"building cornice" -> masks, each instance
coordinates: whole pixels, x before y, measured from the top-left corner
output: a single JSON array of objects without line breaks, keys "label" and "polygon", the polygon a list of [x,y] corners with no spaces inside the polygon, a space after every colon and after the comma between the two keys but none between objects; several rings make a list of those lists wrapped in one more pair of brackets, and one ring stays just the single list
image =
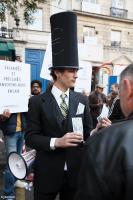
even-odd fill
[{"label": "building cornice", "polygon": [[77,10],[74,9],[73,11],[78,15],[89,17],[92,17],[98,19],[102,19],[110,21],[122,22],[126,23],[133,24],[133,20],[129,19],[125,19],[116,17],[114,17],[107,15],[92,13],[83,11]]}]

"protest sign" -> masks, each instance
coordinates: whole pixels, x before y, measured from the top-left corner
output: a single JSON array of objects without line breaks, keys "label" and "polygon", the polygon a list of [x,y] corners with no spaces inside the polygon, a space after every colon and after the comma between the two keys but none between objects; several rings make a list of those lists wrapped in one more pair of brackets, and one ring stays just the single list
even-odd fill
[{"label": "protest sign", "polygon": [[2,114],[5,109],[9,109],[11,113],[24,112],[28,111],[28,102],[30,94],[30,66],[31,65],[20,62],[14,62],[0,60],[0,92],[1,96],[0,101],[0,114]]}]

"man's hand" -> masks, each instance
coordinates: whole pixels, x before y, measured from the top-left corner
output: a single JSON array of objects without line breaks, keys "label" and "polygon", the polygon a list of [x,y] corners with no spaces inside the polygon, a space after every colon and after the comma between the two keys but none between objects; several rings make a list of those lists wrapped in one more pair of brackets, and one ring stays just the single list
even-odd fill
[{"label": "man's hand", "polygon": [[3,143],[4,142],[2,138],[0,138],[0,143]]},{"label": "man's hand", "polygon": [[7,118],[9,118],[11,114],[9,110],[10,109],[6,109],[4,110],[2,115]]},{"label": "man's hand", "polygon": [[58,137],[55,141],[55,147],[57,148],[61,147],[59,148],[75,147],[79,145],[83,140],[83,135],[79,133],[73,132],[68,132],[70,133],[66,133],[63,137],[59,138]]},{"label": "man's hand", "polygon": [[90,132],[90,136],[94,134],[98,131],[98,129],[104,128],[110,126],[112,124],[110,120],[108,118],[104,118],[98,122],[95,129],[94,129]]},{"label": "man's hand", "polygon": [[107,118],[103,118],[103,119],[99,121],[101,122],[98,122],[97,126],[96,124],[96,129],[97,129],[109,126],[111,125],[111,121]]},{"label": "man's hand", "polygon": [[11,114],[9,110],[10,109],[6,109],[2,112],[4,113],[0,115],[0,119],[1,121],[5,121],[7,119],[11,116]]}]

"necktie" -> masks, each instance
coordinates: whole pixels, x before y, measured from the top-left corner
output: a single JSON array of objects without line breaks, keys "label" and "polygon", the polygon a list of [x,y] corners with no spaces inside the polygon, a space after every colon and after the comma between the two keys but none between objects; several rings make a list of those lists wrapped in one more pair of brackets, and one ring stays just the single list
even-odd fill
[{"label": "necktie", "polygon": [[66,103],[65,99],[67,95],[63,93],[60,95],[62,102],[61,100],[60,108],[63,115],[65,119],[66,119],[68,112],[68,107]]}]

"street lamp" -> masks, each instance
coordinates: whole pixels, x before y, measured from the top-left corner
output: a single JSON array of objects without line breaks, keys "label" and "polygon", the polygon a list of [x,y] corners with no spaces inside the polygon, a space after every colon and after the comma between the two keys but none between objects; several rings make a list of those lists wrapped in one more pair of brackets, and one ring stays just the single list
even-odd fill
[{"label": "street lamp", "polygon": [[19,27],[20,20],[18,16],[16,14],[15,20],[17,28]]}]

